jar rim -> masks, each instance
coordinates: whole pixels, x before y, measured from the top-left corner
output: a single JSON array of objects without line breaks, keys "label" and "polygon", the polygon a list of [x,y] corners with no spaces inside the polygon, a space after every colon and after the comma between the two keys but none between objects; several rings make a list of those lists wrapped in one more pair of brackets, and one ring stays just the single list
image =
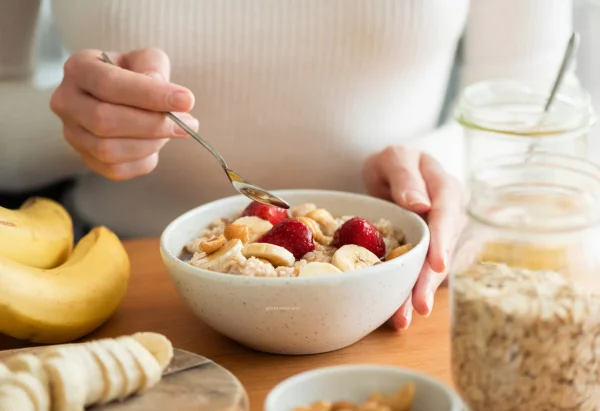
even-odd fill
[{"label": "jar rim", "polygon": [[[467,207],[468,216],[481,224],[501,229],[544,234],[580,231],[600,225],[600,165],[580,157],[544,151],[499,156],[474,169],[469,177],[469,185],[472,194]],[[556,214],[543,221],[543,212],[537,217],[541,221],[533,223],[529,214],[529,221],[516,219],[501,220],[507,217],[508,213],[499,218],[501,207],[497,204],[504,204],[506,212],[511,206],[515,217],[525,217],[525,213],[519,215],[515,212],[519,207],[540,206],[540,200],[548,201],[545,205],[549,209],[558,205],[559,200],[571,208],[560,215]],[[529,196],[529,204],[525,206],[524,199]],[[517,178],[511,177],[512,172]],[[537,196],[536,202],[532,199]]]},{"label": "jar rim", "polygon": [[[455,119],[465,127],[491,132],[520,136],[531,136],[547,138],[556,138],[573,131],[589,129],[596,120],[590,93],[580,85],[564,84],[558,89],[554,102],[548,113],[544,114],[543,109],[550,92],[552,84],[548,79],[506,78],[476,82],[467,86],[462,91],[454,115]],[[528,111],[517,114],[514,108],[508,108],[517,104],[522,111],[527,105]],[[507,120],[499,120],[499,115],[505,115]],[[522,102],[516,97],[525,98]]]}]

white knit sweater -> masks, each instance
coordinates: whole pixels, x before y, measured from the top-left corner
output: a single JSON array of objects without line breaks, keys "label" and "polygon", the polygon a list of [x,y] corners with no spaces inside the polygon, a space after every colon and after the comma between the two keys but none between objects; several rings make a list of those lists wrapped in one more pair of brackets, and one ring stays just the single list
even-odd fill
[{"label": "white knit sweater", "polygon": [[[164,49],[172,60],[172,81],[191,89],[197,100],[192,114],[200,120],[200,133],[222,153],[232,168],[266,188],[320,188],[363,191],[360,172],[365,157],[394,143],[415,145],[436,155],[452,173],[460,173],[460,130],[452,123],[436,130],[459,40],[465,34],[460,76],[462,85],[494,77],[553,76],[571,30],[571,1],[565,0],[445,0],[53,0],[53,17],[68,52],[89,48],[123,52],[151,45]],[[40,0],[1,0],[0,5],[0,190],[16,191],[37,187],[67,176],[78,175],[78,182],[71,199],[76,212],[92,224],[104,224],[124,235],[157,235],[173,217],[202,203],[235,193],[216,162],[194,140],[171,141],[162,151],[158,168],[150,175],[125,182],[113,182],[91,173],[62,139],[60,121],[50,112],[48,101],[60,77],[48,89],[35,84],[33,75],[46,61],[30,57],[40,52],[35,37]]]}]

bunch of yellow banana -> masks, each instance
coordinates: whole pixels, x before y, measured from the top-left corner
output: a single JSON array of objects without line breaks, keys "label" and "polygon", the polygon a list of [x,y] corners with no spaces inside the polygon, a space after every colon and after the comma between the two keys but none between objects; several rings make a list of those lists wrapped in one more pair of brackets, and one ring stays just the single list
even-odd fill
[{"label": "bunch of yellow banana", "polygon": [[128,284],[130,267],[128,255],[118,237],[106,227],[96,227],[74,246],[71,216],[61,205],[51,200],[42,198],[31,198],[18,210],[0,208],[0,332],[19,339],[48,344],[69,342],[88,334],[110,318],[124,297]]}]

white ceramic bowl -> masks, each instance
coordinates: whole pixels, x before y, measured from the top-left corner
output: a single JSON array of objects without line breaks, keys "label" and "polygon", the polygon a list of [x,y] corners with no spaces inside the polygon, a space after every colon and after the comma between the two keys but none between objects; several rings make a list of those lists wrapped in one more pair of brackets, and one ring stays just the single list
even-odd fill
[{"label": "white ceramic bowl", "polygon": [[230,197],[201,206],[178,217],[166,228],[161,237],[160,247],[163,261],[178,291],[195,314],[208,325],[228,337],[248,347],[261,351],[280,354],[314,354],[340,349],[355,343],[380,326],[397,310],[410,293],[417,279],[425,258],[429,244],[429,233],[426,223],[417,215],[407,211],[392,203],[357,194],[315,190],[285,190],[275,192],[293,205],[311,202],[330,211],[334,215],[356,215],[372,220],[387,219],[405,232],[407,240],[416,245],[411,251],[396,259],[362,270],[320,277],[272,278],[249,277],[210,272],[181,261],[178,256],[183,247],[216,218],[233,216],[247,205],[249,200],[241,196]]},{"label": "white ceramic bowl", "polygon": [[371,393],[376,391],[386,395],[393,394],[403,385],[409,382],[415,383],[415,397],[411,411],[464,411],[463,404],[459,396],[448,387],[436,379],[414,371],[397,367],[387,366],[356,364],[358,365],[345,365],[321,368],[299,374],[281,382],[267,396],[264,407],[264,411],[293,411],[296,407],[305,406],[318,401],[340,401],[344,400],[357,403],[365,402]]}]

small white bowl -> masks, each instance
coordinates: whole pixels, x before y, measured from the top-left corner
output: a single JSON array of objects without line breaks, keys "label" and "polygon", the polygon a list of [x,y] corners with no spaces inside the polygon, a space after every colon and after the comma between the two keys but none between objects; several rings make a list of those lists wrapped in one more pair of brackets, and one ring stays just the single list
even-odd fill
[{"label": "small white bowl", "polygon": [[183,247],[216,218],[233,216],[248,204],[249,200],[241,196],[230,197],[201,206],[182,215],[169,224],[161,236],[160,249],[163,261],[177,290],[196,315],[209,326],[230,338],[250,348],[271,353],[296,355],[321,353],[343,348],[358,341],[383,324],[400,306],[412,290],[423,264],[429,245],[429,233],[427,225],[419,216],[391,203],[367,196],[333,191],[309,190],[284,190],[275,192],[293,205],[310,202],[327,209],[335,216],[356,215],[370,220],[389,219],[392,224],[405,232],[407,241],[416,245],[411,251],[393,260],[365,269],[342,274],[317,277],[271,278],[249,277],[212,272],[195,267],[177,258]]},{"label": "small white bowl", "polygon": [[265,401],[264,411],[293,411],[296,407],[307,406],[318,401],[347,401],[358,403],[366,401],[371,393],[378,392],[387,395],[395,393],[402,385],[411,382],[415,385],[415,397],[411,411],[461,411],[465,409],[459,396],[448,387],[438,380],[421,373],[398,367],[363,364],[355,364],[321,368],[299,374],[285,380],[272,389]]}]

